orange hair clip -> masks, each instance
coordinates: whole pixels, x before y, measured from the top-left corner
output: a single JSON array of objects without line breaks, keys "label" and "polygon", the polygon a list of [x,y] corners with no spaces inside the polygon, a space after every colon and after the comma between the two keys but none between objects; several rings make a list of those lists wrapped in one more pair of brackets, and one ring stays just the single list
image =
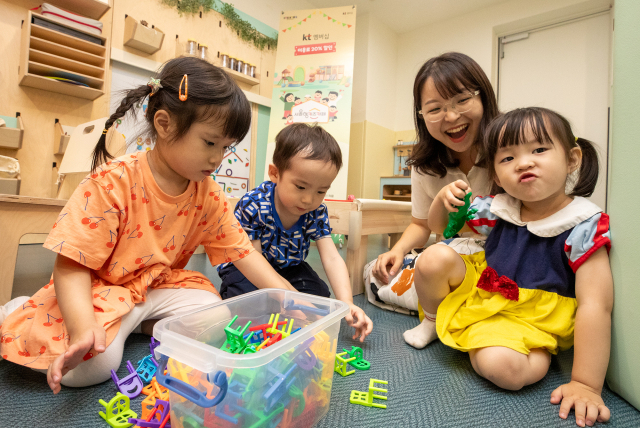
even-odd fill
[{"label": "orange hair clip", "polygon": [[[179,99],[183,102],[187,100],[188,96],[188,78],[187,74],[184,74],[179,87]],[[184,82],[184,93],[182,92],[182,88]]]}]

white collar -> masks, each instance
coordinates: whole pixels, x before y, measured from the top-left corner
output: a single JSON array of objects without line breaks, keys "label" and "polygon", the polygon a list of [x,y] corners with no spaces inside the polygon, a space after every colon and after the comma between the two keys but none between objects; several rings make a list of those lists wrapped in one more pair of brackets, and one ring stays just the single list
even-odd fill
[{"label": "white collar", "polygon": [[575,197],[571,203],[552,215],[543,219],[529,222],[523,222],[520,217],[521,201],[503,193],[495,196],[490,209],[491,213],[502,219],[518,226],[526,226],[529,231],[533,234],[542,237],[554,237],[572,228],[596,214],[602,211],[599,207],[586,199],[582,197]]}]

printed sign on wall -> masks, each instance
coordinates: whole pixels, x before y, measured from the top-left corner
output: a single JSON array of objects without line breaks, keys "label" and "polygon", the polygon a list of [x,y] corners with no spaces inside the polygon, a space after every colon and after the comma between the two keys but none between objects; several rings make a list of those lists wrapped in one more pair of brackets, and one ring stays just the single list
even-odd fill
[{"label": "printed sign on wall", "polygon": [[355,32],[356,6],[346,6],[333,8],[290,11],[284,12],[281,16],[276,59],[276,68],[273,81],[272,100],[265,173],[264,179],[268,180],[267,171],[275,149],[275,137],[281,129],[293,123],[316,123],[326,129],[338,142],[342,151],[343,165],[335,181],[327,193],[327,198],[346,199],[347,174],[349,147]]}]

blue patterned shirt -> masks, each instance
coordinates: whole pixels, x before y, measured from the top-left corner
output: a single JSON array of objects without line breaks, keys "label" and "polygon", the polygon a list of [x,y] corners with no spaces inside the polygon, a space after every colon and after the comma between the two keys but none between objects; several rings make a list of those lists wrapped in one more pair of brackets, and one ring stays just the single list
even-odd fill
[{"label": "blue patterned shirt", "polygon": [[[311,240],[315,241],[331,235],[328,213],[326,205],[322,204],[315,210],[302,215],[293,227],[287,230],[283,226],[276,210],[274,200],[274,190],[276,185],[270,181],[265,181],[261,185],[245,194],[236,205],[234,214],[251,240],[260,240],[263,255],[274,267],[283,268],[299,264],[305,260],[308,254]],[[218,272],[230,264],[226,263],[218,266]]]}]

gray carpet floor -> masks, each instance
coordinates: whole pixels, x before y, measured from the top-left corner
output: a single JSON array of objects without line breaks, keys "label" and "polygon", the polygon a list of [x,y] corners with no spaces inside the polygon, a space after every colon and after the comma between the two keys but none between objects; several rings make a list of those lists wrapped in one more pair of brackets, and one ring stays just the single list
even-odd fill
[{"label": "gray carpet floor", "polygon": [[[369,371],[356,373],[344,378],[335,373],[329,412],[316,426],[323,428],[348,427],[388,427],[390,423],[398,423],[406,427],[464,427],[468,426],[509,427],[576,427],[573,412],[566,421],[558,418],[558,407],[548,403],[551,391],[570,379],[573,351],[567,351],[553,358],[548,375],[541,381],[518,392],[503,391],[476,375],[471,366],[468,355],[449,348],[437,342],[422,350],[416,350],[405,344],[402,338],[402,332],[417,325],[417,318],[385,311],[367,303],[363,295],[353,297],[355,303],[363,308],[374,322],[374,330],[363,345],[351,339],[351,330],[343,319],[341,325],[338,349],[362,346],[365,357],[372,364]],[[91,387],[74,389],[65,388],[56,396],[52,395],[47,386],[43,375],[5,361],[0,361],[0,428],[27,427],[61,428],[66,427],[109,427],[97,414],[102,408],[98,399],[110,400],[115,394],[115,387],[111,381]],[[640,428],[640,412],[606,387],[602,396],[613,414],[610,423],[595,426]],[[366,391],[370,378],[388,380],[387,409],[370,408],[349,404],[350,390]],[[126,375],[126,360],[137,361],[149,353],[147,336],[132,334],[126,343],[124,357],[118,375]],[[213,280],[216,276],[203,260],[194,257],[190,268],[203,268]],[[317,255],[312,253],[307,261],[323,276]],[[139,412],[142,396],[132,400],[132,410]],[[385,247],[381,240],[378,248],[372,247],[370,258]]]}]

